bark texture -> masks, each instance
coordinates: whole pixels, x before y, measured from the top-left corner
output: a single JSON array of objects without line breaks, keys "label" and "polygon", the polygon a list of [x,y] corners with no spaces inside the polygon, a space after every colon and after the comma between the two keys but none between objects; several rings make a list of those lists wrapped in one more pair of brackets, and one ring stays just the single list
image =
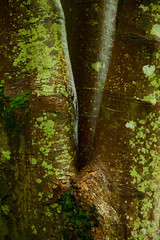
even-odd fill
[{"label": "bark texture", "polygon": [[159,131],[160,121],[159,98],[160,94],[159,89],[159,77],[160,73],[159,68],[159,41],[160,37],[159,26],[159,18],[160,14],[159,1],[152,3],[149,1],[123,1],[119,6],[119,10],[117,20],[117,27],[116,38],[107,78],[105,83],[95,135],[92,154],[91,161],[81,172],[74,183],[77,188],[79,197],[83,199],[84,204],[88,203],[96,208],[98,213],[99,225],[94,235],[94,239],[117,239],[124,240],[145,239],[158,240],[160,235],[159,230],[160,216],[159,212],[160,205],[159,178],[160,174],[159,169]]},{"label": "bark texture", "polygon": [[1,50],[0,59],[1,63],[0,72],[1,77],[0,94],[0,116],[1,120],[0,131],[0,150],[1,154],[0,169],[1,170],[0,177],[1,186],[0,193],[1,204],[0,223],[0,240],[7,240],[56,239],[57,234],[60,230],[57,218],[53,216],[53,211],[56,206],[52,204],[57,200],[57,195],[64,191],[69,185],[69,179],[73,174],[76,143],[76,97],[68,53],[66,38],[64,16],[59,0],[55,1],[41,0],[14,1],[10,0],[1,2],[0,36],[1,40],[0,46]]},{"label": "bark texture", "polygon": [[69,59],[65,28],[64,14],[59,0],[52,1],[48,0],[2,0],[0,11],[0,59],[1,63],[0,70],[0,186],[0,240],[67,240],[71,239],[96,240],[151,240],[159,240],[160,203],[159,180],[160,176],[159,139],[160,116],[159,103],[160,94],[159,87],[160,69],[159,65],[160,49],[160,1],[135,1],[129,0],[119,1],[116,37],[112,54],[115,29],[115,20],[118,1],[67,0],[62,2],[67,20],[67,31],[71,59],[79,101],[79,148],[78,169],[83,168],[78,173],[74,167],[77,143],[77,106],[75,88]]},{"label": "bark texture", "polygon": [[68,1],[62,0],[62,4],[66,18],[66,25],[69,49],[74,77],[78,98],[79,114],[79,126],[78,134],[79,138],[78,151],[78,161],[77,165],[78,169],[87,164],[91,156],[96,124],[104,86],[108,70],[115,34],[115,26],[118,0],[107,1],[103,0],[94,1],[90,0],[70,0]]},{"label": "bark texture", "polygon": [[[108,187],[110,194],[110,203],[117,213],[119,221],[118,226],[120,234],[115,239],[159,239],[159,221],[160,217],[159,210],[160,205],[159,184],[159,178],[160,174],[159,169],[160,160],[159,155],[159,136],[160,118],[159,99],[160,95],[159,88],[159,82],[160,72],[159,67],[160,33],[159,31],[160,27],[159,22],[160,16],[159,1],[152,3],[149,1],[124,1],[119,18],[115,44],[101,104],[94,143],[94,149],[92,157],[93,161],[101,168],[103,173],[107,179]],[[109,234],[108,239],[113,239]]]}]

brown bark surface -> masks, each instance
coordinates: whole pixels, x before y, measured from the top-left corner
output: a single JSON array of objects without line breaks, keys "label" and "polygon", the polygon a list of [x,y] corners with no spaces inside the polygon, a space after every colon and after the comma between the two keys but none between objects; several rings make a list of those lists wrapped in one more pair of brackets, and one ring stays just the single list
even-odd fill
[{"label": "brown bark surface", "polygon": [[[60,0],[26,0],[2,0],[0,11],[0,76],[0,226],[0,240],[71,240],[75,239],[92,240],[138,240],[159,240],[160,199],[159,186],[160,167],[159,160],[159,132],[160,120],[159,99],[160,95],[159,86],[160,69],[159,65],[160,49],[159,45],[160,37],[160,1],[133,1],[129,0],[119,1],[118,14],[116,19],[118,1],[67,0],[61,2],[65,13],[68,38],[66,40],[65,20]],[[77,101],[72,72],[72,68],[78,95],[79,111],[79,140],[78,159],[76,159],[76,152],[78,139],[77,132]],[[70,49],[71,66],[68,51],[68,44]],[[117,24],[115,38],[115,19]]]},{"label": "brown bark surface", "polygon": [[89,161],[92,151],[93,140],[95,132],[96,123],[102,96],[103,89],[107,74],[114,40],[115,34],[115,25],[118,1],[117,0],[109,1],[76,0],[77,1],[71,0],[67,1],[63,0],[62,4],[66,18],[66,23],[67,35],[72,66],[75,83],[78,97],[79,119],[78,137],[79,141],[78,148],[78,160],[77,167],[82,168]]},{"label": "brown bark surface", "polygon": [[[92,166],[96,165],[101,171],[104,180],[104,188],[99,186],[98,196],[101,188],[103,194],[109,191],[107,199],[109,208],[112,206],[116,213],[117,217],[114,224],[114,219],[113,217],[110,222],[106,217],[108,227],[106,231],[108,239],[159,239],[159,154],[159,126],[160,122],[159,111],[159,55],[159,12],[158,3],[154,3],[138,1],[124,1],[118,20],[118,25],[114,47],[108,74],[105,85],[97,124],[92,157]],[[94,191],[95,185],[93,184],[88,191]],[[97,198],[94,205],[98,205]],[[111,234],[111,229],[113,229],[114,234]],[[115,228],[112,227],[117,224]],[[106,212],[104,211],[104,217]]]},{"label": "brown bark surface", "polygon": [[0,17],[0,63],[1,61],[0,73],[1,77],[0,82],[0,117],[1,121],[0,130],[0,195],[1,201],[0,224],[0,240],[57,239],[60,230],[57,217],[53,217],[55,205],[51,206],[57,199],[58,195],[70,186],[69,179],[74,173],[74,162],[77,138],[76,135],[76,98],[66,39],[64,15],[61,6],[60,1],[13,1],[2,1],[1,9],[2,13]]}]

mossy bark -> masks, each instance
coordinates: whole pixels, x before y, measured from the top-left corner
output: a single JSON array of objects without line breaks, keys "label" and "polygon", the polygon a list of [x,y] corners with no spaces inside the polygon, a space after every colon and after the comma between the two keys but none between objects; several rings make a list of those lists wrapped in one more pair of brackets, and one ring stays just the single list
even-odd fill
[{"label": "mossy bark", "polygon": [[[118,1],[76,1],[75,5],[71,0],[63,3],[66,13],[68,28],[69,39],[70,53],[78,91],[80,106],[80,130],[82,144],[79,149],[84,150],[79,158],[79,167],[85,166],[78,174],[74,168],[75,152],[77,145],[77,107],[76,96],[68,53],[64,23],[64,17],[60,1],[34,0],[2,0],[0,9],[1,15],[0,22],[1,38],[0,95],[0,152],[0,199],[1,203],[0,222],[0,239],[4,240],[79,239],[101,240],[148,239],[159,240],[159,194],[159,127],[160,123],[159,114],[159,58],[160,54],[159,49],[160,30],[159,25],[160,14],[159,1],[154,4],[149,1],[120,1],[117,23],[116,39],[110,64],[109,62],[114,34],[115,15]],[[109,26],[105,21],[112,12]],[[73,25],[70,21],[68,16],[75,20]],[[94,152],[89,153],[92,147]],[[99,111],[98,122],[96,120]],[[106,35],[107,27],[110,26]],[[86,27],[83,22],[85,18]]]},{"label": "mossy bark", "polygon": [[[77,141],[76,130],[77,123],[76,102],[76,96],[70,64],[66,39],[64,15],[59,0],[53,1],[28,0],[28,1],[8,0],[10,1],[2,1],[1,10],[2,12],[0,20],[1,52],[0,58],[1,62],[0,72],[1,78],[1,89],[0,102],[1,112],[0,116],[1,120],[0,131],[0,150],[1,154],[0,167],[1,172],[0,177],[1,186],[0,191],[1,207],[0,220],[0,240],[7,240],[56,239],[59,226],[53,215],[52,203],[57,200],[57,195],[64,191],[69,185],[69,179],[74,173],[74,160]],[[26,97],[25,91],[30,90]]]},{"label": "mossy bark", "polygon": [[[118,216],[119,222],[117,222],[118,227],[114,231],[115,237],[109,236],[109,239],[159,239],[160,200],[159,183],[160,170],[159,169],[160,160],[159,155],[159,137],[160,117],[159,100],[160,102],[159,81],[160,74],[159,65],[159,53],[160,42],[159,21],[160,17],[159,0],[154,3],[150,3],[150,1],[124,1],[119,18],[115,44],[109,70],[104,89],[96,131],[92,158],[96,165],[100,167],[107,180],[106,186],[110,192],[110,204],[115,210]],[[109,228],[113,228],[111,224]]]}]

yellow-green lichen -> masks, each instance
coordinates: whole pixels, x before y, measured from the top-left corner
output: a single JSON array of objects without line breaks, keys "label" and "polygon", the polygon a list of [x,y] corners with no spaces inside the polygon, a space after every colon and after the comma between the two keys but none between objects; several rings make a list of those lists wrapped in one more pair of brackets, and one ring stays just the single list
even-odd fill
[{"label": "yellow-green lichen", "polygon": [[[44,113],[43,114],[43,115],[37,118],[34,125],[35,133],[37,133],[38,131],[40,137],[38,141],[37,140],[35,141],[33,136],[32,144],[35,145],[39,146],[38,157],[39,161],[38,162],[44,170],[44,172],[43,179],[44,179],[50,176],[53,176],[53,181],[58,181],[55,179],[60,179],[63,181],[61,182],[66,182],[66,178],[67,178],[66,174],[70,175],[69,171],[70,165],[73,161],[74,155],[70,148],[70,122],[65,122],[65,118],[63,123],[59,123],[58,120],[58,115],[56,114],[48,113],[50,114]],[[65,179],[62,179],[63,174],[65,177]]]},{"label": "yellow-green lichen", "polygon": [[36,178],[36,182],[39,184],[43,182],[42,181],[39,177],[37,180]]},{"label": "yellow-green lichen", "polygon": [[37,235],[37,231],[35,225],[33,225],[31,226],[32,232],[34,235]]},{"label": "yellow-green lichen", "polygon": [[139,6],[140,10],[141,8],[143,12],[145,12],[149,10],[149,7],[147,6],[145,6],[142,4]]},{"label": "yellow-green lichen", "polygon": [[4,151],[3,149],[2,154],[3,155],[5,159],[10,160],[10,158],[11,152],[7,150],[8,151]]},{"label": "yellow-green lichen", "polygon": [[160,24],[154,24],[152,27],[150,34],[151,32],[151,34],[156,36],[160,38]]},{"label": "yellow-green lichen", "polygon": [[125,125],[126,128],[130,128],[130,129],[134,130],[136,126],[136,123],[133,121],[129,121],[131,122],[127,122]]},{"label": "yellow-green lichen", "polygon": [[[17,42],[12,40],[17,44],[13,45],[12,51],[15,52],[16,47],[16,52],[13,63],[13,67],[20,70],[16,70],[18,77],[23,73],[32,74],[36,71],[35,85],[37,85],[37,89],[33,90],[39,95],[49,96],[54,94],[59,91],[60,94],[63,89],[63,95],[67,94],[66,86],[62,87],[64,83],[68,84],[68,88],[72,87],[67,83],[68,79],[67,64],[66,65],[67,46],[64,40],[65,33],[64,22],[60,16],[61,14],[63,18],[62,10],[61,12],[57,11],[58,12],[51,11],[51,6],[45,1],[37,0],[37,5],[38,3],[40,9],[49,14],[47,16],[44,12],[42,17],[40,12],[36,17],[34,13],[31,9],[26,11],[28,11],[26,19],[23,17],[24,26],[18,30]],[[61,89],[58,88],[56,82],[57,81],[61,80]],[[44,20],[50,16],[50,22]],[[56,0],[56,4],[60,4],[60,0]],[[63,73],[63,80],[62,78]],[[27,4],[30,5],[30,3]]]},{"label": "yellow-green lichen", "polygon": [[[154,112],[150,112],[145,119],[137,120],[136,134],[134,138],[130,139],[130,143],[131,149],[137,148],[137,152],[133,155],[130,156],[134,163],[130,170],[130,174],[132,177],[132,184],[136,185],[138,186],[138,190],[145,193],[147,197],[142,200],[137,207],[137,217],[134,223],[134,227],[132,233],[132,237],[128,239],[146,239],[146,240],[151,238],[155,239],[158,233],[157,224],[155,219],[154,210],[159,212],[160,208],[160,204],[158,199],[159,193],[158,182],[160,178],[160,171],[159,164],[160,160],[159,153],[159,148],[157,145],[158,140],[157,136],[157,132],[160,126],[160,117],[155,114]],[[139,213],[142,216],[139,219]],[[154,219],[151,221],[150,219]]]},{"label": "yellow-green lichen", "polygon": [[99,72],[102,66],[101,62],[94,62],[96,63],[92,63],[91,65],[94,70],[98,72]]},{"label": "yellow-green lichen", "polygon": [[150,65],[145,65],[145,67],[144,65],[142,69],[143,71],[146,76],[147,77],[151,76],[155,71],[156,68],[155,65],[152,65],[148,66]]},{"label": "yellow-green lichen", "polygon": [[31,158],[30,161],[34,166],[37,162],[38,161],[34,158]]}]

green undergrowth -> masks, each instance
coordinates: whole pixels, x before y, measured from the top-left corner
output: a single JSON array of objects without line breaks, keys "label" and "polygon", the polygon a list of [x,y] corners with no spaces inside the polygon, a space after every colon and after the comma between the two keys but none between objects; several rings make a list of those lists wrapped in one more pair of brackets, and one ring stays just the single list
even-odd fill
[{"label": "green undergrowth", "polygon": [[62,223],[63,227],[62,232],[62,238],[60,239],[67,240],[74,240],[78,239],[89,240],[94,240],[93,235],[94,231],[98,225],[98,218],[97,220],[98,215],[96,210],[95,208],[85,209],[76,198],[73,194],[71,187],[70,189],[61,195],[59,196],[57,201],[53,206],[54,209],[55,207],[55,216],[59,215],[61,218]]},{"label": "green undergrowth", "polygon": [[18,133],[19,133],[23,124],[23,119],[24,115],[28,114],[30,108],[29,105],[29,99],[30,91],[24,91],[22,95],[18,95],[15,97],[11,98],[7,97],[4,93],[4,85],[0,85],[0,117],[4,119],[5,121],[6,126],[6,130],[7,134],[11,135],[13,132]]}]

